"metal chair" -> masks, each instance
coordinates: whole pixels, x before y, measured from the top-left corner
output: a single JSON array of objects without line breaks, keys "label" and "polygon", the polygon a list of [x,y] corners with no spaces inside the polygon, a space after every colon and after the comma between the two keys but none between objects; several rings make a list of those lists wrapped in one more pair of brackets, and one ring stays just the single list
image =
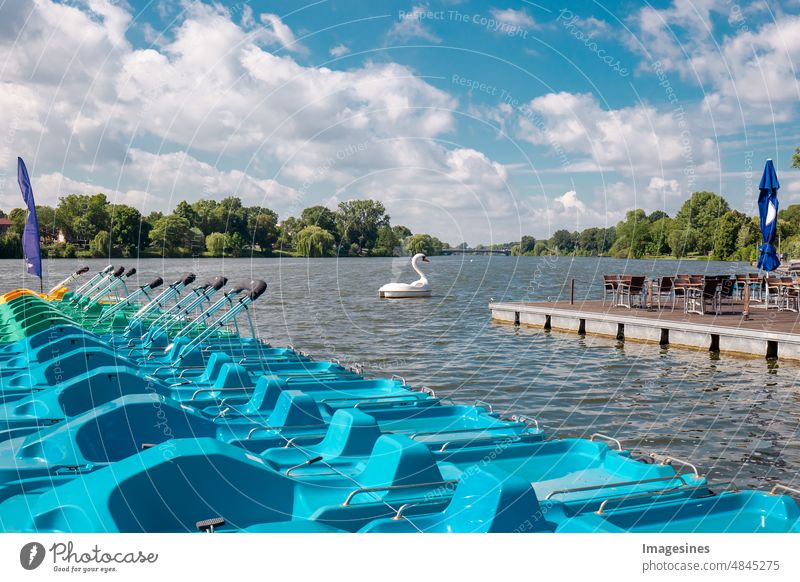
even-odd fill
[{"label": "metal chair", "polygon": [[646,277],[642,276],[630,276],[628,277],[621,277],[619,282],[618,289],[619,300],[617,306],[625,307],[629,309],[633,307],[633,298],[639,296],[639,306],[643,308],[645,293],[644,293]]},{"label": "metal chair", "polygon": [[717,279],[713,277],[708,277],[703,282],[703,286],[697,288],[693,287],[688,289],[687,298],[684,308],[685,313],[694,313],[702,315],[707,314],[706,305],[710,304],[713,312],[718,315],[719,314],[718,291],[721,282]]},{"label": "metal chair", "polygon": [[618,290],[619,280],[619,275],[603,275],[603,283],[604,287],[603,300],[604,305],[610,293],[612,302],[615,302]]},{"label": "metal chair", "polygon": [[658,308],[661,309],[661,298],[665,296],[671,299],[672,310],[674,311],[676,299],[675,292],[674,281],[672,277],[664,276],[654,282],[653,294],[656,298]]}]

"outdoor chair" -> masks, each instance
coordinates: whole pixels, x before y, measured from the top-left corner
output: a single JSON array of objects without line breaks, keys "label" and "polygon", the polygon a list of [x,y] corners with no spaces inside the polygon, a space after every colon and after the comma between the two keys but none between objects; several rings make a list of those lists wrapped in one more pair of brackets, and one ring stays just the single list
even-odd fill
[{"label": "outdoor chair", "polygon": [[706,306],[710,304],[710,311],[719,315],[718,292],[720,281],[716,278],[710,277],[704,280],[702,287],[690,288],[687,295],[687,299],[684,308],[685,313],[694,313],[702,315],[707,314]]},{"label": "outdoor chair", "polygon": [[689,289],[685,286],[690,283],[689,275],[681,274],[676,275],[673,281],[673,295],[674,299],[673,306],[673,311],[678,298],[682,298],[685,305],[687,290]]},{"label": "outdoor chair", "polygon": [[603,292],[603,303],[605,303],[610,294],[612,302],[616,302],[616,296],[618,291],[619,279],[619,275],[603,275]]},{"label": "outdoor chair", "polygon": [[773,306],[780,308],[782,303],[783,287],[780,277],[767,276],[766,281],[766,297],[767,307]]},{"label": "outdoor chair", "polygon": [[782,307],[783,310],[795,312],[795,313],[800,312],[800,286],[794,284],[790,287],[786,287],[784,291]]},{"label": "outdoor chair", "polygon": [[644,307],[645,287],[646,276],[632,276],[621,278],[618,287],[619,300],[617,305],[622,307],[633,308],[633,297],[639,297],[639,307]]},{"label": "outdoor chair", "polygon": [[659,310],[661,307],[661,298],[664,297],[669,298],[671,301],[672,310],[674,311],[676,298],[675,297],[675,288],[673,284],[673,278],[666,276],[658,279],[654,284],[653,295],[655,296]]},{"label": "outdoor chair", "polygon": [[763,279],[759,274],[747,274],[748,284],[750,287],[750,300],[752,301],[759,302],[763,300],[764,283]]},{"label": "outdoor chair", "polygon": [[736,303],[737,279],[723,278],[720,282],[717,292],[718,295],[717,300],[717,304],[718,312],[721,312],[723,303],[727,303],[732,308]]}]

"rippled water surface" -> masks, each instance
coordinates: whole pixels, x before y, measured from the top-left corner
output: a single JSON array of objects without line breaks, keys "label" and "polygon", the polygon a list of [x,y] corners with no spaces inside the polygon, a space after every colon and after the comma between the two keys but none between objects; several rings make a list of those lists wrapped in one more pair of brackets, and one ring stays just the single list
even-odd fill
[{"label": "rippled water surface", "polygon": [[[712,355],[708,353],[521,328],[491,323],[488,300],[544,300],[558,297],[566,280],[576,278],[576,297],[599,297],[601,273],[734,272],[744,266],[728,263],[627,261],[588,258],[434,257],[426,267],[436,295],[430,299],[379,300],[376,289],[386,282],[415,280],[407,259],[231,259],[119,261],[139,268],[139,285],[156,275],[172,278],[189,269],[201,278],[224,274],[231,279],[257,277],[269,282],[269,290],[256,309],[259,331],[275,345],[292,344],[319,357],[364,364],[368,375],[402,375],[411,385],[426,385],[461,402],[479,399],[492,404],[496,411],[512,410],[534,416],[549,433],[561,436],[585,436],[598,431],[619,438],[627,448],[664,451],[694,461],[713,482],[764,488],[767,482],[797,483],[800,466],[800,390],[797,386],[798,364]],[[0,261],[3,291],[22,284],[20,261]],[[53,284],[80,265],[76,260],[46,262],[46,282]],[[105,265],[100,261],[82,261],[96,269]]]}]

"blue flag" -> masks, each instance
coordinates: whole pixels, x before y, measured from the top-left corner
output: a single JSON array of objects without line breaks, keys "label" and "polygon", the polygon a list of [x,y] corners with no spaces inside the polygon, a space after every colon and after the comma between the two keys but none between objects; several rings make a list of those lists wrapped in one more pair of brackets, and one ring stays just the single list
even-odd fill
[{"label": "blue flag", "polygon": [[781,264],[774,245],[777,237],[777,218],[779,206],[777,194],[780,187],[772,159],[766,161],[764,172],[759,187],[760,191],[758,203],[760,218],[760,226],[762,234],[762,243],[758,260],[758,267],[768,272],[775,270]]},{"label": "blue flag", "polygon": [[22,242],[23,254],[26,262],[27,272],[40,278],[42,277],[42,272],[40,242],[39,230],[36,209],[33,193],[27,169],[23,160],[18,157],[18,182],[25,202],[28,210],[27,220],[22,235]]}]

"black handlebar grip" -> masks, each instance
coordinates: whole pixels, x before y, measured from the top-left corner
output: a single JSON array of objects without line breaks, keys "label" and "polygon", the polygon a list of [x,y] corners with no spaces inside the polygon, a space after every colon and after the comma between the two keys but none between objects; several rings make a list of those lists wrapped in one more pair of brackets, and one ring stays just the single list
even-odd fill
[{"label": "black handlebar grip", "polygon": [[267,283],[262,280],[256,280],[251,283],[251,291],[249,295],[250,300],[254,301],[264,293],[267,289]]},{"label": "black handlebar grip", "polygon": [[76,271],[75,274],[77,275],[81,275],[89,271],[90,270],[88,266],[84,266]]},{"label": "black handlebar grip", "polygon": [[126,274],[125,272],[125,277],[128,278],[136,274],[137,270],[136,268],[131,268]]},{"label": "black handlebar grip", "polygon": [[193,273],[189,272],[190,273],[186,273],[182,276],[181,281],[184,285],[185,286],[187,286],[191,284],[195,281],[196,277],[197,276]]},{"label": "black handlebar grip", "polygon": [[163,284],[163,280],[162,277],[157,277],[154,279],[147,285],[151,290],[159,287]]},{"label": "black handlebar grip", "polygon": [[113,275],[115,277],[119,277],[124,273],[125,269],[123,266],[121,266],[114,270]]},{"label": "black handlebar grip", "polygon": [[228,280],[225,276],[216,276],[212,281],[210,285],[217,291],[224,287],[227,284]]},{"label": "black handlebar grip", "polygon": [[242,292],[251,288],[252,281],[240,281],[242,282],[234,283],[231,287],[228,293],[234,295]]}]

